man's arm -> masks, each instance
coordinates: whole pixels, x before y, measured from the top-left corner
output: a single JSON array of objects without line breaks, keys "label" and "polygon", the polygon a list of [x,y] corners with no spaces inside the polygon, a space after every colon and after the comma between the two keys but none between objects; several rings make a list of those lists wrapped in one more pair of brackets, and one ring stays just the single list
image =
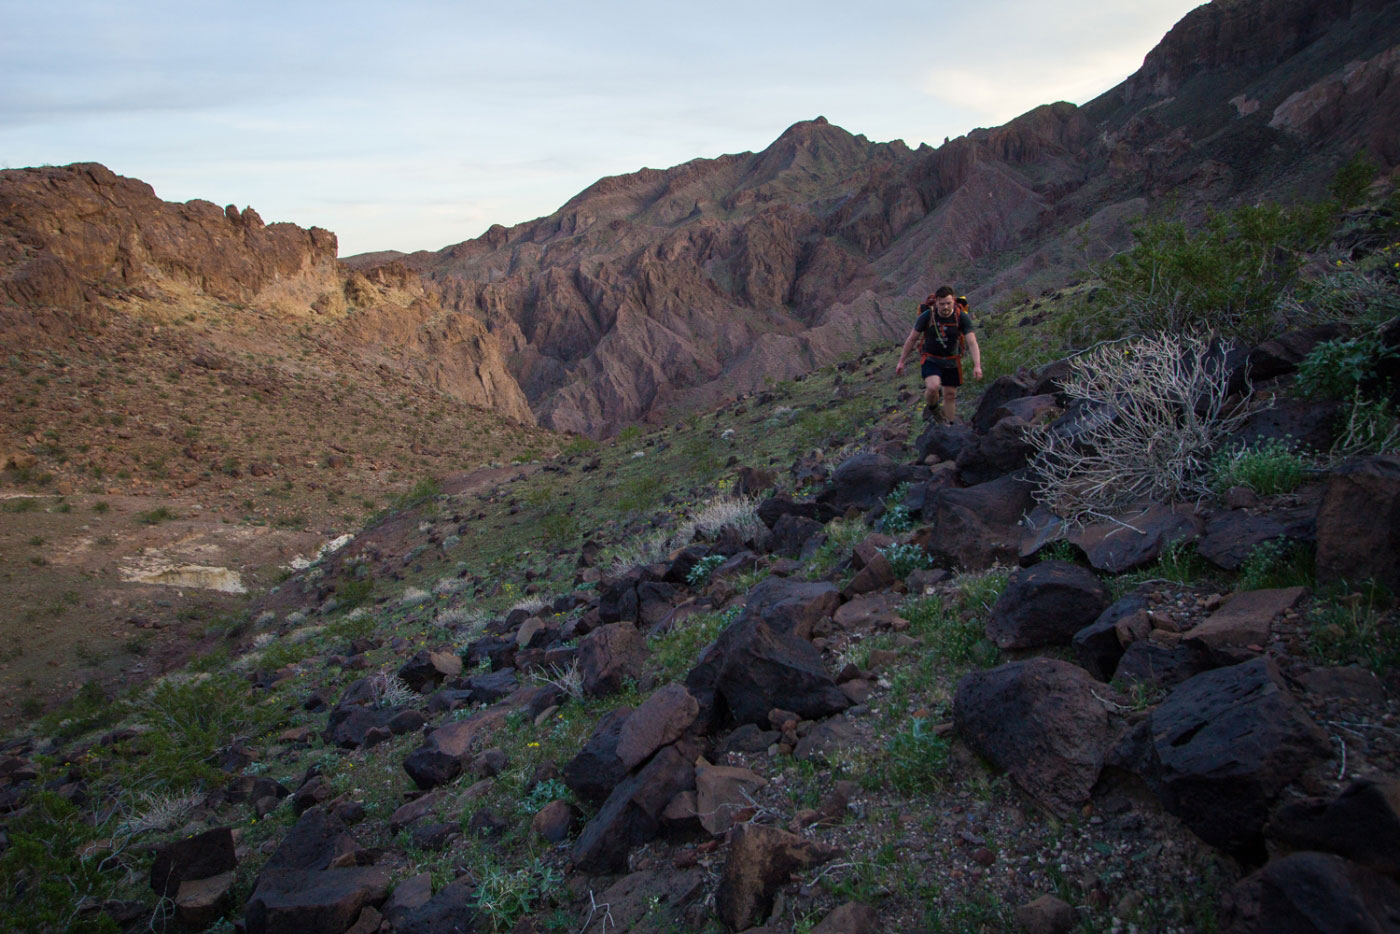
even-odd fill
[{"label": "man's arm", "polygon": [[898,363],[896,369],[896,375],[902,375],[908,355],[913,349],[919,340],[920,332],[916,329],[911,331],[903,345]]},{"label": "man's arm", "polygon": [[982,379],[983,375],[981,360],[980,350],[975,333],[970,332],[965,335],[967,347],[973,362],[973,375],[975,379]]}]

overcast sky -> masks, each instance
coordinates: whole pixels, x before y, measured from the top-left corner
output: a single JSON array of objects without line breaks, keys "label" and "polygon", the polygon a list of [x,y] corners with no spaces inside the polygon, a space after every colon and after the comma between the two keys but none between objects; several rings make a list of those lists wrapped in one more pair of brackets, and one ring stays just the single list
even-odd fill
[{"label": "overcast sky", "polygon": [[324,226],[338,233],[342,255],[381,249],[434,249],[478,235],[494,222],[510,225],[548,214],[598,177],[765,147],[792,123],[819,116],[872,140],[938,144],[978,127],[998,125],[1042,102],[1089,100],[1123,80],[1196,0],[1149,0],[1096,6],[1068,0],[1018,0],[765,3],[759,0],[688,5],[625,1],[436,2],[127,0],[0,1],[0,169],[91,160],[147,182],[166,200],[204,199],[256,208],[265,220]]}]

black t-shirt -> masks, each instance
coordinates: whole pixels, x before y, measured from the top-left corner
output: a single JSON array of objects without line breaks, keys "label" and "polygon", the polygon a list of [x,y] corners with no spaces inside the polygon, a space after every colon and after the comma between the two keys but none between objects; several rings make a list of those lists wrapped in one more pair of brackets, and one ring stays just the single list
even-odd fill
[{"label": "black t-shirt", "polygon": [[923,353],[934,356],[943,357],[959,356],[959,336],[974,332],[971,319],[967,312],[957,312],[946,319],[941,318],[933,308],[921,312],[913,328],[924,334],[923,345]]}]

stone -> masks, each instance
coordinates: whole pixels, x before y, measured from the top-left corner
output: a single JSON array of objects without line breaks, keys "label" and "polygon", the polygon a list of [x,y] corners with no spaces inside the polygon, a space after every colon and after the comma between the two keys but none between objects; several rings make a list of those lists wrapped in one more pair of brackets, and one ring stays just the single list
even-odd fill
[{"label": "stone", "polygon": [[922,519],[933,528],[925,544],[936,565],[967,570],[981,570],[998,563],[1011,564],[1017,560],[1022,533],[1021,518],[1034,506],[1032,482],[1018,474],[1013,474],[971,487],[939,489],[925,500]]},{"label": "stone", "polygon": [[1017,649],[1066,644],[1082,629],[1096,620],[1107,608],[1110,601],[1107,587],[1089,570],[1067,562],[1048,561],[1012,573],[1006,588],[993,607],[986,628],[987,637],[1002,649]]},{"label": "stone", "polygon": [[1272,660],[1258,657],[1244,663],[1199,674],[1177,687],[1112,754],[1112,761],[1140,774],[1156,791],[1166,809],[1208,843],[1242,859],[1258,860],[1262,856],[1264,823],[1280,791],[1313,764],[1332,752],[1326,736],[1291,695]]},{"label": "stone", "polygon": [[444,797],[440,789],[423,795],[402,805],[391,814],[389,820],[389,829],[391,834],[395,834],[430,815],[441,803]]},{"label": "stone", "polygon": [[[691,867],[679,871],[645,870],[625,875],[595,896],[597,905],[608,905],[607,916],[612,920],[605,928],[611,934],[648,934],[655,931],[687,929],[686,909],[697,907],[705,893],[706,881],[704,870]],[[596,924],[589,927],[601,934],[604,925]]]},{"label": "stone", "polygon": [[1149,640],[1140,640],[1128,646],[1119,661],[1114,678],[1126,684],[1139,684],[1163,690],[1169,690],[1202,673],[1220,666],[1203,646],[1193,643],[1182,643],[1172,646],[1158,644]]},{"label": "stone", "polygon": [[505,723],[507,711],[500,708],[489,708],[463,720],[451,722],[432,731],[421,746],[404,760],[404,769],[421,790],[429,790],[450,781],[462,772],[474,754]]},{"label": "stone", "polygon": [[264,870],[246,906],[245,922],[248,934],[311,934],[315,932],[343,932],[352,925],[363,908],[381,903],[387,895],[389,888],[388,871],[375,867],[349,867],[318,870]]},{"label": "stone", "polygon": [[769,782],[749,769],[712,765],[700,765],[695,773],[696,812],[702,827],[711,834],[717,836],[724,834],[734,825],[738,813],[755,808],[754,793]]},{"label": "stone", "polygon": [[695,770],[673,745],[660,750],[635,776],[627,778],[614,789],[593,819],[587,823],[573,847],[572,860],[580,871],[597,874],[616,872],[626,868],[628,854],[632,847],[653,839],[660,830],[662,813],[677,793],[695,788]]},{"label": "stone", "polygon": [[739,497],[754,497],[774,489],[777,482],[775,472],[766,469],[743,466],[738,469],[732,495]]},{"label": "stone", "polygon": [[447,884],[434,895],[428,887],[429,898],[415,906],[392,912],[387,905],[384,915],[393,925],[394,934],[467,934],[477,930],[478,920],[476,890],[470,877],[463,875]]},{"label": "stone", "polygon": [[1030,425],[1023,419],[1013,414],[1000,420],[974,443],[964,446],[955,459],[959,476],[965,484],[970,485],[991,481],[1026,466],[1036,449],[1026,438],[1025,432]]},{"label": "stone", "polygon": [[623,687],[625,680],[641,678],[644,663],[648,653],[643,635],[630,623],[616,623],[603,626],[587,635],[579,645],[578,660],[585,693],[594,697],[619,692]]},{"label": "stone", "polygon": [[317,807],[302,814],[264,865],[263,873],[280,870],[321,870],[352,865],[365,861],[368,855],[351,834],[343,820]]},{"label": "stone", "polygon": [[777,889],[786,882],[793,872],[811,868],[830,860],[840,853],[837,849],[769,826],[749,824],[740,826],[731,837],[730,849],[715,897],[716,911],[726,928],[731,931],[742,931],[764,921],[771,911]]},{"label": "stone", "polygon": [[1400,455],[1378,455],[1347,463],[1333,472],[1327,484],[1317,518],[1317,544],[1316,565],[1319,582],[1372,579],[1394,591],[1400,591],[1400,563],[1394,559],[1400,552]]},{"label": "stone", "polygon": [[184,880],[180,883],[175,894],[176,916],[180,923],[190,928],[204,928],[215,922],[228,906],[231,892],[237,878],[236,870],[230,870],[209,878]]},{"label": "stone", "polygon": [[796,502],[788,495],[784,493],[775,495],[760,503],[756,509],[757,514],[762,522],[770,529],[774,528],[779,519],[785,515],[798,515],[824,524],[840,514],[827,504],[810,501]]},{"label": "stone", "polygon": [[1111,680],[1125,651],[1125,646],[1119,637],[1118,624],[1124,619],[1132,615],[1145,612],[1150,605],[1145,593],[1139,590],[1127,594],[1110,605],[1089,625],[1075,633],[1071,640],[1071,646],[1079,663],[1096,678],[1102,681]]},{"label": "stone", "polygon": [[833,615],[833,622],[840,628],[847,631],[865,630],[874,620],[893,614],[902,603],[902,598],[887,592],[857,596],[837,608]]},{"label": "stone", "polygon": [[700,706],[683,685],[672,683],[656,691],[623,722],[619,734],[616,752],[624,770],[629,772],[639,765],[658,749],[678,739],[697,718]]},{"label": "stone", "polygon": [[686,687],[702,706],[702,720],[708,721],[713,714],[704,710],[720,701],[736,722],[766,725],[768,712],[781,704],[793,709],[805,719],[819,719],[847,708],[851,704],[827,672],[819,651],[804,639],[776,630],[757,618],[741,617],[727,627],[686,677]]},{"label": "stone", "polygon": [[913,481],[918,475],[918,470],[910,465],[898,464],[884,455],[872,453],[859,453],[838,464],[826,488],[816,498],[818,503],[827,506],[837,514],[841,514],[851,507],[864,511],[881,504],[899,483]]},{"label": "stone", "polygon": [[1400,879],[1400,781],[1389,777],[1356,779],[1334,799],[1311,798],[1286,804],[1276,811],[1264,829],[1267,837],[1290,848],[1333,853],[1376,872]]},{"label": "stone", "polygon": [[1321,501],[1322,488],[1318,485],[1301,488],[1294,496],[1300,501],[1298,505],[1255,513],[1240,509],[1231,509],[1218,512],[1207,520],[1203,536],[1197,544],[1197,552],[1213,564],[1227,570],[1238,570],[1259,546],[1279,540],[1310,543],[1316,540],[1316,520]]},{"label": "stone", "polygon": [[1056,897],[1047,894],[1017,908],[1014,916],[1016,922],[1026,934],[1068,934],[1078,922],[1078,917],[1073,907]]},{"label": "stone", "polygon": [[430,651],[423,650],[416,653],[398,671],[398,676],[415,692],[423,692],[425,688],[434,687],[440,684],[445,680],[460,675],[463,667],[461,657],[455,652],[447,650]]},{"label": "stone", "polygon": [[801,554],[804,544],[815,535],[820,534],[825,528],[821,523],[809,518],[793,515],[785,515],[780,517],[772,530],[769,546],[775,554],[796,558]]},{"label": "stone", "polygon": [[925,427],[915,443],[916,459],[921,463],[926,462],[931,455],[939,460],[955,462],[964,448],[976,444],[976,433],[971,427],[964,425],[947,425],[931,420]]},{"label": "stone", "polygon": [[625,706],[609,712],[597,723],[584,747],[562,768],[562,780],[582,800],[595,804],[603,802],[628,773],[617,751],[624,725],[633,709]]},{"label": "stone", "polygon": [[1030,796],[1057,816],[1072,815],[1086,802],[1104,764],[1114,736],[1104,704],[1095,694],[1100,685],[1080,667],[1055,659],[1037,658],[967,675],[958,684],[954,700],[955,731],[969,747],[1007,773]]},{"label": "stone", "polygon": [[816,724],[798,742],[793,752],[794,757],[800,760],[828,760],[831,755],[855,742],[857,738],[855,727],[843,716],[829,718]]},{"label": "stone", "polygon": [[570,835],[577,824],[580,816],[578,810],[567,802],[562,800],[555,800],[545,805],[531,820],[531,828],[534,833],[550,843],[556,844],[563,843]]},{"label": "stone", "polygon": [[421,907],[429,901],[433,895],[431,873],[423,872],[401,881],[393,890],[386,902],[381,906],[383,915],[392,922],[407,913]]},{"label": "stone", "polygon": [[1203,647],[1218,664],[1235,664],[1262,653],[1269,640],[1273,620],[1285,611],[1296,607],[1306,592],[1303,587],[1240,592],[1204,620],[1183,634],[1183,639],[1194,642]]},{"label": "stone", "polygon": [[1014,401],[1023,399],[1031,393],[1033,385],[1029,376],[1019,373],[1017,374],[1000,376],[990,382],[982,392],[977,409],[969,421],[969,425],[978,433],[986,433],[1002,418],[1009,414],[1007,406]]},{"label": "stone", "polygon": [[1228,890],[1222,902],[1222,930],[1230,934],[1291,934],[1295,932],[1319,932],[1323,934],[1375,934],[1400,929],[1400,883],[1330,854],[1301,851],[1272,861]]},{"label": "stone", "polygon": [[739,619],[762,619],[770,628],[805,640],[829,629],[828,622],[842,601],[836,586],[828,582],[813,582],[771,577],[761,582],[750,591]]},{"label": "stone", "polygon": [[1273,405],[1252,412],[1232,437],[1234,442],[1251,447],[1257,447],[1276,439],[1306,450],[1326,453],[1337,441],[1336,426],[1344,415],[1345,408],[1343,403],[1327,400],[1284,399],[1275,399]]},{"label": "stone", "polygon": [[1020,543],[1020,555],[1023,563],[1051,542],[1062,540],[1076,547],[1095,570],[1115,574],[1146,566],[1157,560],[1168,545],[1196,540],[1203,532],[1204,522],[1192,504],[1169,505],[1148,503],[1123,511],[1111,519],[1089,524],[1077,529],[1067,530],[1062,521],[1040,506],[1027,519]]},{"label": "stone", "polygon": [[879,934],[881,928],[878,914],[872,906],[856,902],[848,902],[831,911],[812,930],[811,934]]},{"label": "stone", "polygon": [[169,844],[157,850],[151,867],[149,879],[151,888],[160,896],[173,895],[185,880],[200,880],[214,877],[235,869],[238,863],[231,827],[218,827]]}]

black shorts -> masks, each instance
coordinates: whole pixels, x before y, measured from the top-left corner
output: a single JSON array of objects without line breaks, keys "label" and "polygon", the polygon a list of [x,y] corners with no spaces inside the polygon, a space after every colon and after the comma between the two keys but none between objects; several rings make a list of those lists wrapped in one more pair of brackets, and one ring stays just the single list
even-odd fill
[{"label": "black shorts", "polygon": [[933,375],[939,376],[942,386],[949,387],[957,387],[961,385],[961,363],[960,358],[928,358],[922,361],[921,375],[924,380]]}]

